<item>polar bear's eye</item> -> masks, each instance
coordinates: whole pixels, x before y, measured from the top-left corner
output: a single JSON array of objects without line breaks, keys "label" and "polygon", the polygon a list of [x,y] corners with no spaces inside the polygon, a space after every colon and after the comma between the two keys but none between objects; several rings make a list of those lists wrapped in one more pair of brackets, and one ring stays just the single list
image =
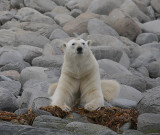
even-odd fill
[{"label": "polar bear's eye", "polygon": [[84,41],[82,44],[85,45]]},{"label": "polar bear's eye", "polygon": [[72,45],[75,45],[75,43],[72,43]]}]

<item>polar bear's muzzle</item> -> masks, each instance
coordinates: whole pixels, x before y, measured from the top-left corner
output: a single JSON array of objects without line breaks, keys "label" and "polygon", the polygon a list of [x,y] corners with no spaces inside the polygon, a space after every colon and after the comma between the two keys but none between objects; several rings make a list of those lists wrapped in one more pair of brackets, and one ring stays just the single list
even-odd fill
[{"label": "polar bear's muzzle", "polygon": [[83,54],[83,48],[81,47],[77,47],[77,54]]}]

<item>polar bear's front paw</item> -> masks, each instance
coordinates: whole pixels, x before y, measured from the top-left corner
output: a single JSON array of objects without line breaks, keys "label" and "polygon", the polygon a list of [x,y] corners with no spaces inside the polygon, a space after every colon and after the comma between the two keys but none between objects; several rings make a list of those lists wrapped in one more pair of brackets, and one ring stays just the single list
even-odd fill
[{"label": "polar bear's front paw", "polygon": [[64,105],[56,104],[52,103],[51,106],[55,107],[56,106],[60,107],[62,110],[67,112],[71,111],[71,108],[65,104]]}]

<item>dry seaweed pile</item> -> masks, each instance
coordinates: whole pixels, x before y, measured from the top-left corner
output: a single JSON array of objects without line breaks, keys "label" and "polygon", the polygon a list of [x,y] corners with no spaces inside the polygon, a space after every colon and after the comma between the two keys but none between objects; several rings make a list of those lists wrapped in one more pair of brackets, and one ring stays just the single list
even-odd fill
[{"label": "dry seaweed pile", "polygon": [[32,109],[28,109],[28,113],[27,114],[23,114],[17,115],[11,112],[1,111],[0,112],[0,120],[9,121],[10,121],[22,124],[32,125],[34,120],[37,116],[33,111]]},{"label": "dry seaweed pile", "polygon": [[[132,123],[131,124],[131,128],[136,130],[137,126],[137,120],[138,114],[137,110],[133,109],[123,109],[115,107],[107,108],[103,107],[95,111],[88,111],[83,108],[73,108],[71,112],[66,112],[62,111],[59,107],[55,107],[49,106],[47,107],[41,107],[40,109],[50,112],[53,115],[62,118],[66,117],[68,115],[73,115],[70,113],[74,112],[87,117],[88,121],[95,124],[99,124],[105,126],[106,126],[117,132],[119,132],[120,127],[124,124],[128,122]],[[37,116],[32,110],[33,109],[29,109],[27,114],[17,115],[13,113],[9,112],[0,111],[0,120],[11,121],[17,122],[21,124],[25,124],[32,125],[32,124],[34,120]]]},{"label": "dry seaweed pile", "polygon": [[103,107],[95,111],[88,111],[83,108],[73,108],[71,112],[69,113],[62,111],[59,107],[55,107],[50,106],[46,107],[42,107],[39,109],[45,110],[51,113],[53,114],[51,115],[57,116],[62,118],[71,113],[72,112],[73,112],[77,113],[81,115],[85,115],[87,117],[88,121],[95,124],[99,124],[105,126],[106,126],[117,132],[119,132],[120,127],[126,123],[129,122],[131,123],[131,127],[132,129],[136,129],[137,127],[137,120],[138,114],[137,110],[133,109],[123,109],[115,107],[107,108]]}]

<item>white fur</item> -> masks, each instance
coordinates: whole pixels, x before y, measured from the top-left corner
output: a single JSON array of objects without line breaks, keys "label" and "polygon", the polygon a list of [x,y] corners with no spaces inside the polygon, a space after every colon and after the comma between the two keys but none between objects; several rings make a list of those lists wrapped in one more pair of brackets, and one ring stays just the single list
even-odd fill
[{"label": "white fur", "polygon": [[[78,40],[74,39],[63,45],[64,55],[64,62],[62,68],[61,75],[58,84],[52,84],[50,87],[48,93],[53,96],[51,96],[51,101],[52,99],[51,105],[54,106],[58,106],[62,109],[66,111],[69,111],[74,104],[75,100],[80,97],[80,101],[82,105],[84,105],[85,109],[90,110],[94,110],[100,107],[104,106],[104,102],[103,93],[105,95],[108,93],[102,92],[101,86],[102,85],[104,89],[110,89],[114,91],[111,95],[114,98],[118,92],[114,89],[119,89],[118,87],[118,83],[113,82],[112,80],[112,84],[116,86],[108,85],[110,87],[105,87],[104,82],[106,81],[102,81],[102,84],[101,84],[99,70],[99,66],[96,60],[88,46],[91,42],[89,41],[85,41],[82,39]],[[77,54],[77,47],[82,47],[83,49],[83,54]]]}]

